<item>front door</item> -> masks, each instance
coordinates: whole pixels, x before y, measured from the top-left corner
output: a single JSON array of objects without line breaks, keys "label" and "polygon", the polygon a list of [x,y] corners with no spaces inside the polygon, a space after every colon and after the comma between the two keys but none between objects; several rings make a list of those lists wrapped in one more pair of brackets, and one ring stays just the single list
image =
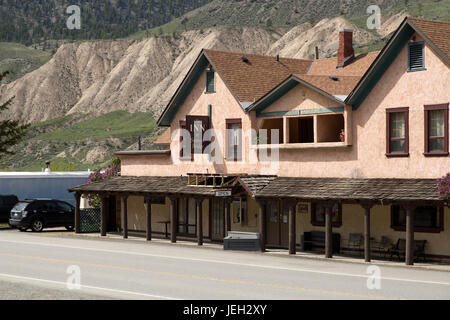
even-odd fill
[{"label": "front door", "polygon": [[288,247],[288,212],[282,206],[281,201],[275,200],[267,203],[266,237],[267,241],[266,245],[276,247]]},{"label": "front door", "polygon": [[223,241],[224,237],[224,200],[222,199],[216,199],[216,198],[212,200],[211,221],[211,240],[222,241]]}]

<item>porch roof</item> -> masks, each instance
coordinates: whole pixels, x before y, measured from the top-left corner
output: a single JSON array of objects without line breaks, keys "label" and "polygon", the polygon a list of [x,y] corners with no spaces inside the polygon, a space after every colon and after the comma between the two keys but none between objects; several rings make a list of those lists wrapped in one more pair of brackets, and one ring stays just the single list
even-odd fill
[{"label": "porch roof", "polygon": [[177,194],[181,194],[203,196],[214,196],[216,191],[223,189],[203,186],[196,186],[188,185],[188,177],[177,176],[173,177],[167,176],[121,176],[117,177],[111,177],[104,180],[78,186],[69,189],[69,192],[94,193],[119,193],[142,194],[155,194],[153,195],[164,194],[168,195]]},{"label": "porch roof", "polygon": [[256,197],[295,198],[301,200],[344,201],[361,201],[385,203],[394,202],[410,202],[414,201],[433,202],[439,202],[436,179],[360,179],[338,178],[300,178],[278,177],[257,193]]},{"label": "porch roof", "polygon": [[[239,176],[232,187],[241,186],[252,198],[292,198],[300,200],[317,201],[372,202],[380,203],[403,202],[443,202],[438,198],[437,180],[433,179],[360,179],[338,178],[306,178],[284,177],[251,175],[247,176]],[[216,191],[224,189],[202,186],[188,185],[188,177],[138,176],[124,176],[120,177],[112,177],[105,180],[79,186],[69,189],[70,192],[94,193],[115,193],[185,195],[203,196],[208,197],[215,196]]]}]

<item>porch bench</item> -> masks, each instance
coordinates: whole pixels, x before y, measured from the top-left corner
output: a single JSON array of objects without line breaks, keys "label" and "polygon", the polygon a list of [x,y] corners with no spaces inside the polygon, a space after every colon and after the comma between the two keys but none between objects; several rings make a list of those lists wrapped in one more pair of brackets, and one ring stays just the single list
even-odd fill
[{"label": "porch bench", "polygon": [[[318,247],[325,248],[325,232],[321,231],[312,231],[310,232],[305,232],[301,237],[301,243],[303,251],[311,251],[314,247]],[[333,253],[340,253],[340,245],[341,239],[340,234],[336,233],[332,233],[333,243]]]},{"label": "porch bench", "polygon": [[[396,255],[397,256],[399,260],[406,255],[406,240],[404,239],[398,239],[397,243],[389,250],[390,256],[392,261],[394,255]],[[414,259],[421,257],[423,261],[426,261],[425,247],[427,242],[427,240],[414,240],[414,249],[413,256],[414,254]]]}]

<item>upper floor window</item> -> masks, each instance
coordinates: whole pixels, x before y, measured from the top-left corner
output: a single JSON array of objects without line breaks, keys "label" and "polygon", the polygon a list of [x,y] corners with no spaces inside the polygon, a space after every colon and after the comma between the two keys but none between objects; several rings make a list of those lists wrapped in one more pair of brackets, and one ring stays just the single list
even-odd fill
[{"label": "upper floor window", "polygon": [[441,105],[435,105],[425,106],[425,155],[430,156],[447,156],[449,153],[449,104],[445,104]]},{"label": "upper floor window", "polygon": [[207,70],[206,73],[206,93],[214,93],[216,92],[215,75],[215,71],[211,70]]},{"label": "upper floor window", "polygon": [[397,108],[393,109],[387,109],[387,125],[386,132],[387,130],[386,154],[388,157],[403,156],[409,156],[409,108]]},{"label": "upper floor window", "polygon": [[[431,232],[429,233],[439,232],[443,231],[443,207],[429,206],[420,206],[415,208],[414,213],[414,228],[416,232]],[[397,231],[406,231],[406,211],[402,206],[391,206],[391,228]]]},{"label": "upper floor window", "polygon": [[227,139],[227,161],[242,161],[242,119],[226,119]]},{"label": "upper floor window", "polygon": [[413,42],[415,43],[410,43],[408,47],[408,71],[415,71],[424,70],[425,68],[424,47],[424,43],[422,42]]}]

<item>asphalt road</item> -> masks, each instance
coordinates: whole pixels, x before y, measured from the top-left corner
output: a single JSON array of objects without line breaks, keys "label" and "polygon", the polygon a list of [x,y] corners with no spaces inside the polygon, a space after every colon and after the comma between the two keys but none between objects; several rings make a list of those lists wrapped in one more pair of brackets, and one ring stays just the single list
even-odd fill
[{"label": "asphalt road", "polygon": [[[450,299],[450,272],[436,271],[413,268],[383,266],[370,271],[382,277],[369,279],[367,265],[256,253],[233,252],[167,243],[149,243],[133,241],[85,239],[55,236],[50,233],[46,234],[21,233],[14,231],[0,231],[0,299],[195,299],[219,299],[242,300],[281,299]],[[80,279],[80,288],[76,289],[77,279]],[[68,289],[67,280],[72,287]]]}]

